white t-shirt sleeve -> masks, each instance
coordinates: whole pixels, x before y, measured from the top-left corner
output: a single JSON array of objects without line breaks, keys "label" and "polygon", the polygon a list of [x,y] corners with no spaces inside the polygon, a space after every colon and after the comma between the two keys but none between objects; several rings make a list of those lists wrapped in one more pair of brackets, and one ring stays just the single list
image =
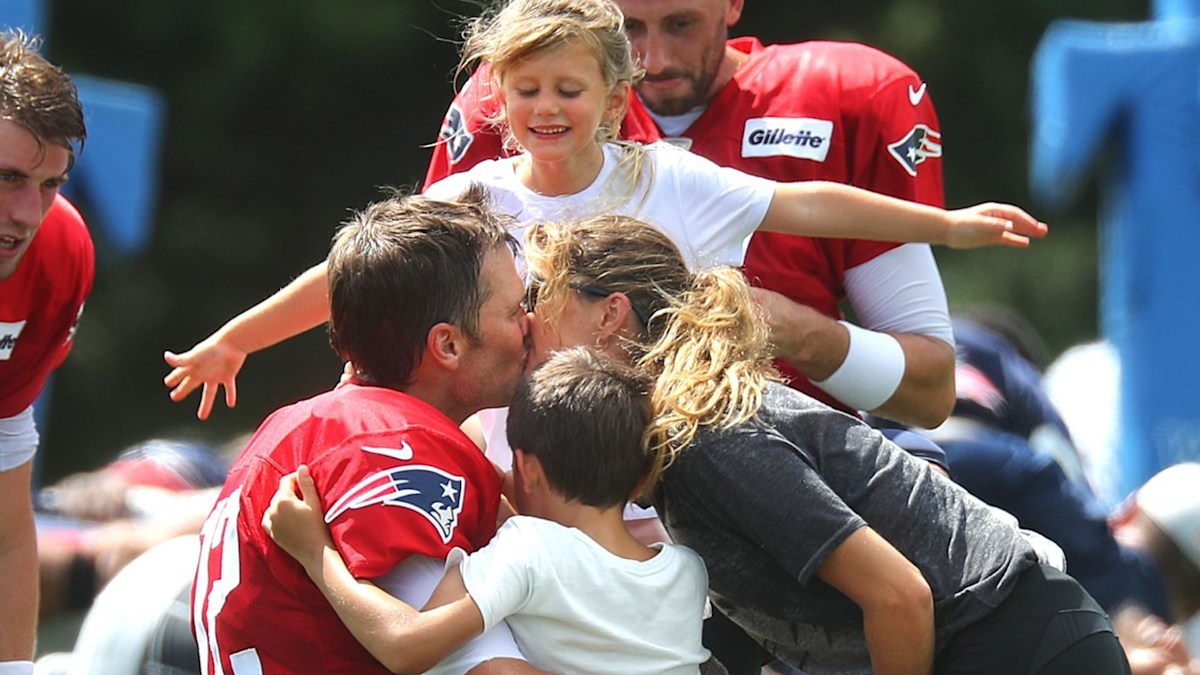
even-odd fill
[{"label": "white t-shirt sleeve", "polygon": [[930,247],[926,244],[909,243],[890,250],[862,264],[846,270],[844,281],[847,297],[862,327],[875,331],[917,334],[938,338],[953,347],[954,341],[944,287]]},{"label": "white t-shirt sleeve", "polygon": [[[443,561],[423,556],[415,555],[407,558],[388,574],[372,580],[390,594],[419,609],[423,607],[442,578],[450,559]],[[518,648],[506,622],[500,621],[486,627],[484,632],[455,651],[428,672],[437,675],[461,674],[482,663],[497,658],[525,659]],[[456,549],[451,555],[461,554],[461,550]]]},{"label": "white t-shirt sleeve", "polygon": [[34,420],[33,407],[29,406],[21,412],[11,417],[5,418],[0,418],[0,471],[8,471],[23,465],[32,459],[36,451],[39,439]]},{"label": "white t-shirt sleeve", "polygon": [[656,165],[655,181],[669,181],[679,200],[678,209],[687,215],[688,228],[684,234],[691,249],[699,254],[701,266],[720,265],[741,266],[750,237],[763,221],[775,192],[775,182],[730,168],[721,167],[707,159],[667,145],[653,149]]},{"label": "white t-shirt sleeve", "polygon": [[542,546],[539,542],[535,528],[522,527],[522,517],[518,516],[507,520],[488,545],[467,556],[460,550],[453,551],[446,561],[447,565],[458,564],[466,587],[483,615],[486,631],[507,617],[521,611],[533,597]]}]

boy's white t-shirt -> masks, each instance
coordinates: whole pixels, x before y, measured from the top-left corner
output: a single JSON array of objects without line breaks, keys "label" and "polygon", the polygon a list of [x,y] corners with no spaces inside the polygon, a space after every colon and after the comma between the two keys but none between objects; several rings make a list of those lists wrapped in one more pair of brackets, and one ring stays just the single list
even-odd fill
[{"label": "boy's white t-shirt", "polygon": [[468,556],[458,549],[447,558],[447,567],[458,563],[468,591],[484,616],[485,630],[506,620],[523,655],[538,668],[564,673],[665,674],[695,673],[711,654],[701,644],[702,620],[708,580],[704,564],[696,553],[680,545],[662,544],[657,556],[642,562],[616,556],[579,530],[536,517],[515,516],[506,521],[490,544]]},{"label": "boy's white t-shirt", "polygon": [[[578,194],[552,197],[538,194],[521,183],[515,171],[516,157],[483,161],[465,172],[454,174],[426,188],[424,195],[436,199],[455,199],[473,183],[483,184],[491,193],[495,209],[518,220],[512,234],[522,241],[528,227],[537,222],[573,220],[608,214],[632,216],[656,227],[674,241],[691,269],[722,265],[741,266],[749,240],[765,216],[778,183],[725,167],[665,143],[646,144],[645,169],[630,199],[616,202],[615,197],[629,192],[613,178],[625,148],[612,142],[604,146],[604,165],[594,182]],[[511,468],[511,452],[505,434],[506,408],[483,411],[478,416],[487,441],[487,456],[505,471]]]}]

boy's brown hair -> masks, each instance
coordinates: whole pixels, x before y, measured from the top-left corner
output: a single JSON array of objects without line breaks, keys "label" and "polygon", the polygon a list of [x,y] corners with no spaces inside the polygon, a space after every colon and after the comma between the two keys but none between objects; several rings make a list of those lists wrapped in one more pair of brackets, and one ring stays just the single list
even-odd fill
[{"label": "boy's brown hair", "polygon": [[618,507],[631,498],[652,465],[642,440],[652,417],[649,396],[650,381],[631,367],[601,353],[586,348],[578,347],[556,353],[520,383],[509,411],[508,437],[511,447],[537,457],[552,489],[566,499],[599,508]]}]

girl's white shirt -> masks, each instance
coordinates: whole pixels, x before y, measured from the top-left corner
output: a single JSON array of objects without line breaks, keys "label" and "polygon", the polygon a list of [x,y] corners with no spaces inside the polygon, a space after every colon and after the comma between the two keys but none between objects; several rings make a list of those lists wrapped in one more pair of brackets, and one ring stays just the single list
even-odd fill
[{"label": "girl's white shirt", "polygon": [[464,173],[453,174],[426,189],[425,196],[437,199],[454,199],[475,182],[483,185],[491,191],[494,208],[517,219],[513,232],[520,242],[529,226],[537,222],[575,220],[601,215],[633,216],[658,228],[674,241],[692,269],[721,265],[741,266],[750,237],[763,220],[778,184],[731,169],[719,167],[713,162],[662,142],[646,145],[644,166],[632,191],[622,183],[626,172],[617,170],[625,150],[620,144],[611,143],[604,145],[604,163],[596,179],[582,191],[571,195],[553,196],[542,195],[525,186],[516,175],[516,157],[483,161]]}]

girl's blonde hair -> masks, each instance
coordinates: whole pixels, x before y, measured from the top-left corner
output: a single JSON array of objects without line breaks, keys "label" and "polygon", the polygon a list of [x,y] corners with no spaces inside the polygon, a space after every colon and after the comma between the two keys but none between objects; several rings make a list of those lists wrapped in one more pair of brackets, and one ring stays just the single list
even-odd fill
[{"label": "girl's blonde hair", "polygon": [[[467,23],[458,74],[468,72],[480,63],[487,63],[496,78],[502,79],[514,65],[534,54],[572,44],[584,44],[596,59],[602,76],[610,91],[622,83],[634,86],[644,73],[637,65],[623,28],[624,16],[613,0],[509,0]],[[614,119],[604,120],[597,132],[597,142],[613,141],[618,135],[624,111]]]},{"label": "girl's blonde hair", "polygon": [[540,223],[527,232],[525,253],[529,271],[538,282],[536,300],[541,316],[552,320],[561,312],[571,289],[625,293],[636,312],[647,319],[640,336],[629,344],[637,367],[655,380],[650,397],[655,417],[646,435],[647,450],[652,454],[651,471],[645,485],[648,492],[702,426],[729,428],[753,418],[761,407],[764,385],[778,378],[771,361],[768,329],[740,271],[728,267],[690,273],[677,247],[668,237],[644,222],[625,216],[604,216],[573,223]]},{"label": "girl's blonde hair", "polygon": [[[610,92],[621,85],[632,89],[644,74],[633,55],[631,46],[624,32],[624,15],[614,0],[508,0],[466,23],[461,59],[456,74],[461,76],[481,64],[487,64],[498,83],[514,65],[536,54],[568,45],[583,44],[596,59],[603,79]],[[615,175],[623,185],[614,195],[619,203],[632,199],[638,182],[647,166],[644,150],[640,144],[620,143],[625,147]],[[614,142],[618,137],[625,112],[623,107],[617,114],[602,120],[595,137],[598,143]],[[506,151],[522,150],[506,124],[502,105],[490,122],[503,132]]]}]

